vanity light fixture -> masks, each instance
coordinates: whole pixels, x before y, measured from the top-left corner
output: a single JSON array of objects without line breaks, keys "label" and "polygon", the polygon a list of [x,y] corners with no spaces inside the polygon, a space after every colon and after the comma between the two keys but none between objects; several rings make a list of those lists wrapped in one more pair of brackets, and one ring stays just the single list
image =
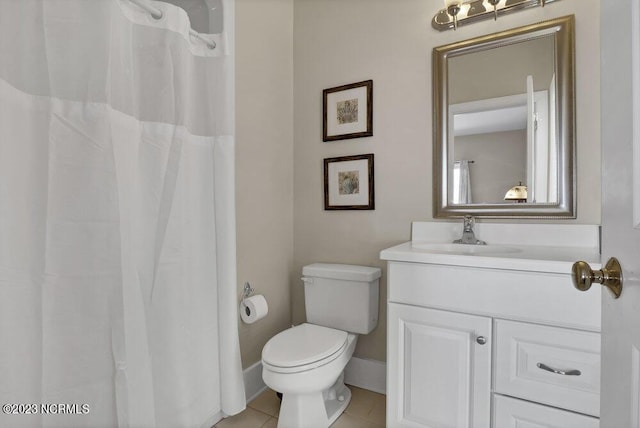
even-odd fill
[{"label": "vanity light fixture", "polygon": [[527,202],[527,186],[523,185],[521,181],[519,184],[509,189],[506,193],[504,199],[506,201],[512,201],[520,203],[524,203]]},{"label": "vanity light fixture", "polygon": [[456,30],[457,28],[457,16],[460,11],[461,7],[461,0],[446,0],[444,1],[445,5],[445,8],[448,15],[452,17],[453,21],[453,29]]},{"label": "vanity light fixture", "polygon": [[493,6],[494,16],[494,20],[497,20],[498,14],[497,10],[497,6],[500,2],[500,0],[486,0]]},{"label": "vanity light fixture", "polygon": [[483,20],[493,18],[495,21],[500,16],[521,10],[545,5],[560,0],[452,0],[444,0],[445,7],[437,12],[434,16],[432,22],[432,27],[440,31],[444,31],[452,29],[456,30],[460,26]]},{"label": "vanity light fixture", "polygon": [[470,4],[469,10],[467,12],[467,17],[473,16],[474,15],[483,13],[487,10],[484,4],[484,0],[475,0],[477,1],[472,1]]}]

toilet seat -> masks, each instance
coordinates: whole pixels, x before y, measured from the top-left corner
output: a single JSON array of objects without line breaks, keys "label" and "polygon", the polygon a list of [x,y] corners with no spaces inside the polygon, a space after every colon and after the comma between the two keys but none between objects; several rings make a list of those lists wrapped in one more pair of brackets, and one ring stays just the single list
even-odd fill
[{"label": "toilet seat", "polygon": [[268,341],[263,349],[262,356],[263,365],[274,372],[283,373],[295,373],[309,370],[329,363],[339,357],[347,346],[348,338],[347,332],[317,325],[305,323],[281,332]]}]

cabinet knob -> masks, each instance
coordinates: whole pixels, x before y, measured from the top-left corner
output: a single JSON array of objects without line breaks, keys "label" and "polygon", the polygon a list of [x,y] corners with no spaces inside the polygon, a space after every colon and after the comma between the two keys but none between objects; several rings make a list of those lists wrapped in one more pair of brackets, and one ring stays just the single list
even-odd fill
[{"label": "cabinet knob", "polygon": [[483,336],[479,336],[476,338],[476,342],[481,345],[485,345],[487,343],[487,339]]}]

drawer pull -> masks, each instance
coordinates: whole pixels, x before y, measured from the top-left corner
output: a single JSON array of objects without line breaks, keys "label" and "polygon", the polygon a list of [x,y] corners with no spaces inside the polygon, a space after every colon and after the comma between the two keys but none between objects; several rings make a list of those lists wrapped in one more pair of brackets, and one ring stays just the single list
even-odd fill
[{"label": "drawer pull", "polygon": [[581,375],[581,371],[576,369],[564,371],[564,370],[555,369],[546,365],[546,364],[541,363],[537,363],[537,367],[543,370],[557,374],[561,375],[570,376],[579,376]]}]

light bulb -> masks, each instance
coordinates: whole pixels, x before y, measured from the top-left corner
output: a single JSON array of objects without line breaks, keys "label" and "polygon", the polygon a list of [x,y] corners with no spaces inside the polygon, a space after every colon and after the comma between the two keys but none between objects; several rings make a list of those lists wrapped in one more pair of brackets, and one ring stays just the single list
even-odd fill
[{"label": "light bulb", "polygon": [[460,0],[445,0],[445,4],[447,12],[453,19],[453,27],[455,31],[457,28],[457,15],[460,11],[461,7],[461,4]]}]

